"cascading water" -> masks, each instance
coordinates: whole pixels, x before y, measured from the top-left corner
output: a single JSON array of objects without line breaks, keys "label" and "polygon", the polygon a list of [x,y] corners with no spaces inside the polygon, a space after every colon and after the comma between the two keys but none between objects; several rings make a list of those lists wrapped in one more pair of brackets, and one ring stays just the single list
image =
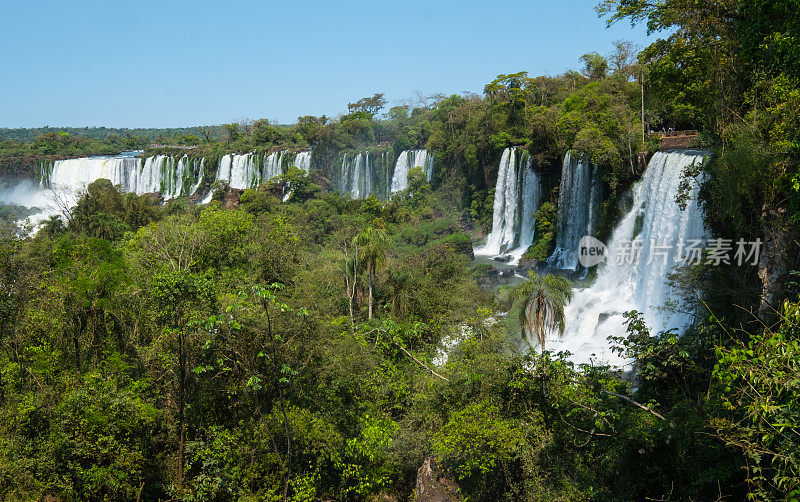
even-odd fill
[{"label": "cascading water", "polygon": [[187,193],[188,195],[192,195],[196,193],[198,189],[202,186],[204,179],[205,157],[198,159],[193,159],[192,164],[193,171],[199,173],[195,184],[193,184]]},{"label": "cascading water", "polygon": [[512,255],[511,262],[516,264],[533,241],[535,214],[541,198],[541,188],[540,181],[533,169],[530,157],[525,154],[518,159],[516,148],[506,148],[501,157],[495,191],[492,228],[485,244],[475,250],[475,255],[494,256],[506,254]]},{"label": "cascading water", "polygon": [[578,248],[580,240],[584,235],[589,235],[593,229],[593,213],[595,206],[594,199],[598,197],[593,186],[592,168],[588,163],[581,161],[577,154],[568,151],[565,156],[562,167],[562,175],[559,187],[558,214],[556,243],[554,251],[547,261],[548,267],[566,270],[576,270],[579,264],[578,255]]},{"label": "cascading water", "polygon": [[266,182],[275,177],[280,176],[283,172],[282,163],[285,152],[281,151],[277,151],[265,155],[261,178],[262,182]]},{"label": "cascading water", "polygon": [[[625,362],[609,349],[606,337],[624,335],[625,331],[623,313],[630,310],[640,311],[647,325],[654,333],[667,329],[684,330],[692,321],[692,313],[670,311],[663,308],[669,301],[668,275],[676,264],[681,261],[681,246],[692,240],[703,240],[706,236],[701,211],[696,203],[698,186],[692,188],[690,201],[685,210],[681,210],[675,200],[684,167],[701,162],[707,151],[685,150],[656,153],[650,161],[642,179],[633,189],[634,202],[632,208],[613,231],[605,264],[601,264],[594,284],[587,288],[575,291],[572,301],[565,308],[566,328],[564,335],[547,341],[545,349],[555,352],[567,350],[573,354],[572,358],[576,363],[588,362],[596,356],[599,360],[621,367]],[[632,259],[632,252],[639,248],[638,260]]]},{"label": "cascading water", "polygon": [[373,179],[374,175],[369,151],[357,153],[355,157],[349,160],[347,154],[343,155],[342,163],[338,175],[338,190],[344,194],[348,194],[353,198],[365,198],[372,194]]},{"label": "cascading water", "polygon": [[231,188],[242,189],[253,188],[259,184],[262,176],[258,160],[258,156],[254,153],[246,154],[228,154],[221,157],[217,173],[216,180],[227,180]]},{"label": "cascading water", "polygon": [[138,194],[159,193],[167,199],[191,195],[200,185],[193,181],[202,176],[202,160],[199,170],[197,160],[191,161],[186,154],[177,160],[172,156],[162,155],[147,157],[144,161],[131,155],[121,155],[112,157],[94,157],[60,160],[54,161],[51,172],[45,173],[44,165],[40,182],[41,188],[57,187],[74,193],[78,192],[97,179],[106,178],[127,192],[133,192]]},{"label": "cascading water", "polygon": [[113,157],[95,157],[58,160],[53,163],[52,171],[47,178],[48,186],[56,186],[64,190],[76,193],[94,181],[103,178],[109,179],[115,185],[121,185],[125,191],[135,191],[139,183],[141,160],[131,156],[117,156]]},{"label": "cascading water", "polygon": [[408,187],[408,173],[414,167],[422,167],[429,181],[432,176],[434,164],[434,156],[424,149],[418,149],[416,150],[404,150],[398,157],[396,162],[391,184],[391,191],[392,193],[404,190]]},{"label": "cascading water", "polygon": [[99,179],[107,179],[124,191],[138,194],[159,193],[166,199],[192,195],[200,186],[202,182],[204,164],[202,159],[191,159],[186,154],[177,159],[168,155],[159,155],[148,157],[144,160],[138,157],[142,151],[132,151],[113,156],[92,157],[58,160],[41,164],[38,192],[34,193],[29,190],[29,203],[21,205],[40,207],[43,211],[35,220],[40,221],[77,203],[77,198],[88,185]]},{"label": "cascading water", "polygon": [[296,167],[307,173],[311,172],[310,171],[311,163],[311,151],[304,151],[298,153],[295,157],[293,164]]}]

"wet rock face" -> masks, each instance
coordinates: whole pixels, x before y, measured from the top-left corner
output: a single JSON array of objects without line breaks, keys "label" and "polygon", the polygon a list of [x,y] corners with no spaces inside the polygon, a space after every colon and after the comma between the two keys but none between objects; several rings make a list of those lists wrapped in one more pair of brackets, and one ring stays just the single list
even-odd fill
[{"label": "wet rock face", "polygon": [[427,457],[420,468],[418,469],[415,493],[415,502],[456,502],[460,500],[458,496],[458,486],[450,477],[443,475],[436,461],[433,457]]}]

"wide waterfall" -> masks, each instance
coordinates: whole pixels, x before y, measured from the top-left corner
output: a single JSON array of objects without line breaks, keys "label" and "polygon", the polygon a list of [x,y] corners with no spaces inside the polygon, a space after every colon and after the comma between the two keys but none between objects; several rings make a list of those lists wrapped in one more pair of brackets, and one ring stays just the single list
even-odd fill
[{"label": "wide waterfall", "polygon": [[630,310],[640,311],[647,325],[654,333],[670,329],[684,330],[692,321],[693,314],[663,307],[671,300],[667,275],[685,256],[686,244],[694,240],[702,240],[706,235],[701,211],[696,200],[699,187],[695,185],[690,193],[691,199],[685,210],[681,210],[675,199],[685,166],[702,161],[707,152],[694,150],[681,151],[657,152],[650,161],[642,179],[633,189],[633,206],[614,230],[609,244],[606,263],[599,266],[596,282],[589,287],[575,291],[572,301],[565,308],[566,330],[563,336],[548,340],[545,348],[554,352],[569,350],[575,362],[587,362],[595,358],[619,366],[626,363],[608,349],[607,336],[623,336],[625,332],[623,313]]},{"label": "wide waterfall", "polygon": [[593,183],[592,168],[587,162],[582,161],[576,153],[568,151],[565,156],[562,167],[562,173],[559,189],[557,232],[555,248],[552,254],[547,261],[548,267],[567,270],[576,270],[579,264],[578,255],[578,248],[580,240],[583,236],[593,234],[594,215],[599,197],[599,183]]},{"label": "wide waterfall", "polygon": [[485,244],[474,251],[478,255],[495,256],[507,254],[511,256],[512,263],[517,263],[533,241],[535,220],[535,214],[541,198],[541,186],[539,178],[533,169],[531,160],[526,151],[518,157],[516,148],[506,148],[502,155],[499,167],[494,199],[492,228]]},{"label": "wide waterfall", "polygon": [[42,188],[56,187],[76,195],[89,184],[101,178],[109,179],[113,184],[121,187],[123,191],[140,194],[151,193],[159,193],[166,199],[192,195],[199,186],[202,179],[203,160],[190,160],[187,154],[178,159],[167,155],[159,155],[148,157],[143,160],[133,155],[141,152],[132,152],[110,157],[94,157],[59,160],[55,161],[50,169],[46,166],[42,166],[40,184]]},{"label": "wide waterfall", "polygon": [[135,191],[141,175],[141,159],[131,156],[120,156],[110,157],[95,157],[58,160],[53,163],[51,172],[46,176],[42,172],[42,182],[52,187],[58,187],[59,189],[76,193],[83,189],[90,183],[103,178],[108,179],[115,185],[120,185],[126,191]]},{"label": "wide waterfall", "polygon": [[398,156],[391,182],[391,192],[394,193],[408,188],[408,173],[414,167],[421,167],[424,171],[428,180],[430,180],[433,174],[434,160],[433,155],[424,149],[418,149],[414,150],[405,150]]}]

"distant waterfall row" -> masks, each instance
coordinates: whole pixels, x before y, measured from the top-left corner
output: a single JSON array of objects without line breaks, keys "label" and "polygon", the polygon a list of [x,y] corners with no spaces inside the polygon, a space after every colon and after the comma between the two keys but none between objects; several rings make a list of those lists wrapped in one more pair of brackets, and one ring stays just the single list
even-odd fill
[{"label": "distant waterfall row", "polygon": [[[143,159],[137,156],[142,152],[135,152],[105,157],[91,157],[61,160],[40,164],[40,187],[58,186],[76,192],[97,179],[106,178],[126,191],[139,194],[159,193],[166,199],[193,195],[200,189],[220,180],[226,180],[230,187],[238,189],[254,188],[287,171],[291,165],[310,173],[312,157],[310,150],[293,154],[285,150],[267,153],[226,154],[220,157],[216,167],[206,165],[205,158],[191,158],[187,155],[180,156],[158,155]],[[383,199],[388,199],[392,193],[408,188],[408,174],[414,166],[422,168],[428,180],[433,176],[434,156],[424,149],[403,151],[395,161],[390,150],[374,153],[368,150],[343,155],[341,163],[334,169],[333,184],[341,192],[355,198],[364,198],[374,194]]]},{"label": "distant waterfall row", "polygon": [[341,162],[334,171],[333,178],[334,185],[341,194],[349,194],[352,198],[366,198],[373,194],[382,199],[389,199],[393,193],[408,189],[408,173],[415,167],[421,167],[429,181],[432,177],[434,166],[434,156],[424,149],[402,151],[392,167],[392,152],[386,151],[376,154],[368,150],[349,154],[343,154]]},{"label": "distant waterfall row", "polygon": [[[187,155],[176,157],[168,155],[157,155],[143,159],[135,156],[139,151],[110,157],[92,157],[61,160],[40,165],[40,187],[45,188],[53,186],[76,192],[98,179],[105,178],[125,191],[139,194],[159,193],[166,199],[193,195],[203,186],[205,177],[214,175],[206,173],[205,158],[191,158]],[[311,151],[306,151],[293,155],[285,151],[262,154],[229,154],[221,157],[213,181],[226,180],[232,188],[242,189],[253,188],[281,174],[292,164],[307,173],[310,169]]]},{"label": "distant waterfall row", "polygon": [[535,219],[535,213],[541,200],[541,184],[538,176],[533,169],[530,157],[524,150],[520,156],[515,148],[505,148],[499,166],[494,198],[492,228],[485,245],[475,250],[476,254],[489,256],[510,255],[513,262],[517,262],[533,242]]}]

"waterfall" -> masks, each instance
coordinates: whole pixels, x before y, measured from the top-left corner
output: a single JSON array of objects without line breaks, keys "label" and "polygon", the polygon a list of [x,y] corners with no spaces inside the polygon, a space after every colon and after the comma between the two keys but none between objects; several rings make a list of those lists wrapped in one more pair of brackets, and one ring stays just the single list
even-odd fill
[{"label": "waterfall", "polygon": [[541,183],[538,176],[533,169],[530,157],[528,157],[523,169],[522,192],[522,212],[520,216],[520,223],[518,249],[519,257],[533,244],[535,225],[535,215],[541,200]]},{"label": "waterfall", "polygon": [[285,151],[276,151],[265,155],[263,168],[261,178],[262,182],[267,182],[271,179],[282,174],[283,174],[282,163]]},{"label": "waterfall", "polygon": [[56,186],[74,193],[78,192],[94,181],[103,178],[109,179],[115,185],[120,185],[126,191],[135,191],[138,181],[141,160],[137,158],[128,156],[117,156],[115,157],[95,157],[58,160],[53,163],[52,171],[47,178],[50,186]]},{"label": "waterfall", "polygon": [[[350,178],[350,193],[353,198],[360,198],[362,194],[361,186],[362,172],[362,168],[365,164],[365,155],[361,153],[358,153],[353,162],[353,168],[349,170]],[[366,156],[368,157],[369,153],[367,151]]]},{"label": "waterfall", "polygon": [[187,193],[187,195],[192,195],[196,193],[198,189],[202,186],[204,179],[205,157],[198,159],[194,159],[192,162],[192,166],[193,172],[198,172],[197,180],[195,184],[193,184]]},{"label": "waterfall", "polygon": [[311,151],[304,151],[297,154],[294,160],[294,166],[308,173],[310,172],[311,162]]},{"label": "waterfall", "polygon": [[375,184],[376,170],[373,158],[368,150],[364,152],[358,152],[355,157],[348,161],[348,157],[345,153],[342,159],[342,163],[338,172],[336,185],[339,192],[345,194],[349,194],[353,199],[362,198],[367,198],[375,192]]},{"label": "waterfall", "polygon": [[391,179],[389,171],[389,152],[383,152],[381,156],[382,176],[384,181],[384,185],[383,196],[384,200],[388,200],[391,196]]},{"label": "waterfall", "polygon": [[[554,352],[569,350],[576,362],[588,362],[595,353],[600,360],[617,365],[625,363],[615,354],[610,351],[605,337],[625,335],[622,313],[635,309],[642,313],[647,326],[655,333],[665,329],[684,329],[692,322],[692,314],[662,309],[670,299],[667,277],[676,262],[681,262],[681,246],[694,239],[706,238],[701,211],[697,204],[697,185],[692,189],[690,204],[682,211],[674,199],[685,167],[702,161],[707,152],[692,150],[656,152],[650,161],[642,179],[633,189],[634,205],[614,230],[609,244],[606,263],[599,265],[596,282],[591,286],[574,292],[573,300],[565,308],[566,330],[563,336],[547,342],[546,348]],[[630,255],[632,238],[640,244],[639,261],[617,258]]]},{"label": "waterfall", "polygon": [[230,188],[244,189],[257,187],[261,181],[262,175],[259,164],[259,156],[254,153],[246,154],[227,154],[221,157],[217,173],[216,180],[228,180]]},{"label": "waterfall", "polygon": [[578,266],[578,248],[581,237],[589,234],[593,228],[593,212],[595,204],[596,192],[592,185],[592,170],[589,164],[580,160],[578,156],[568,151],[565,156],[562,167],[562,175],[559,187],[557,230],[555,250],[548,259],[547,265],[552,268],[568,270],[576,270]]},{"label": "waterfall", "polygon": [[199,187],[202,180],[203,159],[190,161],[188,155],[184,155],[176,161],[175,157],[167,155],[154,155],[143,160],[133,155],[141,152],[133,152],[110,157],[93,157],[59,160],[52,163],[52,168],[46,172],[47,166],[43,164],[40,182],[40,188],[57,187],[75,194],[97,179],[106,178],[124,191],[138,194],[159,193],[166,199],[192,195]]},{"label": "waterfall", "polygon": [[510,254],[513,263],[517,263],[533,241],[535,214],[541,198],[541,186],[539,178],[533,169],[530,157],[526,153],[518,159],[516,148],[505,148],[499,166],[494,198],[492,228],[485,244],[475,250],[475,254],[490,256]]},{"label": "waterfall", "polygon": [[365,197],[367,197],[372,194],[372,177],[373,173],[370,167],[370,153],[371,152],[367,151],[364,158],[363,185],[364,189],[363,193]]},{"label": "waterfall", "polygon": [[429,181],[433,175],[434,160],[433,155],[428,153],[426,149],[417,149],[415,150],[404,150],[398,157],[395,167],[391,183],[391,192],[394,193],[408,188],[408,172],[414,167],[422,167]]}]

